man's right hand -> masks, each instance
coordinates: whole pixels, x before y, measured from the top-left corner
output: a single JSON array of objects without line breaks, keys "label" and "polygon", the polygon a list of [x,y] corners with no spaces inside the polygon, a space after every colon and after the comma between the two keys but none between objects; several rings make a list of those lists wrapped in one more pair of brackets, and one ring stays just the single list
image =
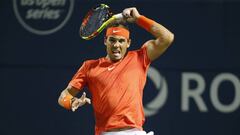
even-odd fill
[{"label": "man's right hand", "polygon": [[135,7],[129,7],[131,8],[127,8],[123,10],[122,15],[123,15],[125,20],[130,23],[132,23],[136,22],[137,19],[141,16],[138,11]]},{"label": "man's right hand", "polygon": [[73,112],[79,108],[80,107],[87,103],[90,104],[91,104],[91,100],[90,99],[86,97],[86,93],[84,92],[82,96],[79,98],[74,98],[71,105],[71,108]]}]

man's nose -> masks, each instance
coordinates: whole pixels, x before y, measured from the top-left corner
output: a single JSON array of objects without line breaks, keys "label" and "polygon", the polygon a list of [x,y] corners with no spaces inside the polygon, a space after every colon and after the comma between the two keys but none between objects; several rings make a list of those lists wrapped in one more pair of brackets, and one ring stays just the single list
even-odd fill
[{"label": "man's nose", "polygon": [[112,45],[115,47],[119,47],[120,45],[119,41],[117,41]]}]

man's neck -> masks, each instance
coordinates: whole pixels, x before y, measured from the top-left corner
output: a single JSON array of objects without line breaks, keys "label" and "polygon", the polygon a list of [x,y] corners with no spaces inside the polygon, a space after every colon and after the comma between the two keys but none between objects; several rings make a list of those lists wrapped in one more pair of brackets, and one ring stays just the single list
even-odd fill
[{"label": "man's neck", "polygon": [[108,54],[105,58],[110,61],[114,63],[122,61],[123,58],[122,58],[118,60],[114,60],[110,59],[109,55]]}]

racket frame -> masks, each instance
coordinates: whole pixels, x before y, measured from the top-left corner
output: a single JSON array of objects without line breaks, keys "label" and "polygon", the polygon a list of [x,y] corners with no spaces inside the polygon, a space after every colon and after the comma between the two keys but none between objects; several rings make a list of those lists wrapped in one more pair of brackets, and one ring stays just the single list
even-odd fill
[{"label": "racket frame", "polygon": [[[80,31],[80,38],[81,37],[86,40],[89,40],[95,37],[105,29],[109,24],[118,19],[122,19],[123,17],[122,13],[119,13],[114,15],[106,21],[94,32],[90,35],[88,36],[82,36],[81,33]],[[109,6],[105,4],[100,4],[99,8],[101,7],[105,8],[109,10]],[[81,32],[81,28],[84,23],[84,26],[87,22],[87,21],[85,18],[80,28],[80,30]],[[89,18],[89,14],[90,14],[92,13],[88,13],[87,15]]]}]

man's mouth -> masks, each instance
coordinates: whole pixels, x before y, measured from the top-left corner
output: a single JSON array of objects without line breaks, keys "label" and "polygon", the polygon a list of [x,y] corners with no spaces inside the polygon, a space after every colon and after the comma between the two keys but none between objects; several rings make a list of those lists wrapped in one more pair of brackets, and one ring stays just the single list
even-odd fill
[{"label": "man's mouth", "polygon": [[121,54],[119,50],[114,50],[113,49],[112,54],[117,57],[117,56],[121,56],[119,55]]}]

